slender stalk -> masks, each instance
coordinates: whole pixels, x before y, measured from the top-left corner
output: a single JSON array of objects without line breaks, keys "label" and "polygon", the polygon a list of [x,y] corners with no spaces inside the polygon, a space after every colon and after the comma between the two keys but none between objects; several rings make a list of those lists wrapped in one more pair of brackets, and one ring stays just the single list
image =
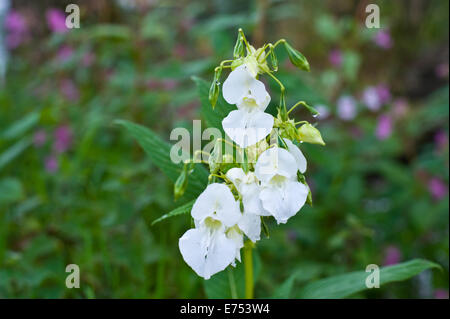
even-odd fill
[{"label": "slender stalk", "polygon": [[247,241],[244,246],[244,255],[245,277],[245,298],[248,299],[253,299],[254,287],[253,268],[252,249],[254,245],[251,241]]},{"label": "slender stalk", "polygon": [[234,276],[233,271],[234,270],[230,267],[228,267],[228,276],[231,293],[231,295],[232,299],[236,299],[238,298],[237,294],[237,290]]}]

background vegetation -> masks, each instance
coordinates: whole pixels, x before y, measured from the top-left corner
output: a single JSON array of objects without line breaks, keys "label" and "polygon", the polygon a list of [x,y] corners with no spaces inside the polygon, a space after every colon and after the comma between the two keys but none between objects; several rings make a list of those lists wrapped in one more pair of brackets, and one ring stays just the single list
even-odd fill
[{"label": "background vegetation", "polygon": [[[308,175],[314,198],[314,207],[305,207],[285,225],[269,224],[270,237],[257,243],[258,280],[255,288],[257,297],[276,296],[280,284],[291,285],[290,297],[301,297],[298,287],[319,278],[363,269],[369,264],[387,265],[421,257],[442,265],[443,271],[428,270],[413,279],[352,296],[366,298],[448,298],[449,267],[448,138],[449,101],[448,80],[448,1],[376,1],[381,10],[381,30],[364,27],[366,0],[295,1],[273,0],[243,1],[167,1],[157,0],[77,1],[81,9],[81,29],[67,31],[61,24],[61,15],[68,1],[15,1],[0,27],[0,40],[9,56],[7,62],[0,48],[0,216],[0,297],[83,298],[196,298],[215,295],[184,262],[178,250],[178,239],[191,224],[187,214],[151,226],[151,222],[180,204],[173,201],[171,181],[156,168],[130,135],[114,123],[114,119],[126,119],[149,127],[167,141],[172,127],[192,128],[192,120],[202,118],[199,91],[192,75],[211,81],[214,65],[231,56],[237,29],[241,26],[255,46],[285,37],[308,58],[312,69],[308,75],[293,68],[286,57],[280,59],[278,76],[287,87],[288,106],[301,98],[322,111],[322,117],[310,120],[317,123],[328,146],[305,145],[302,149],[308,160]],[[81,270],[81,289],[65,288],[66,264],[77,263]],[[307,112],[297,111],[295,118],[308,118]],[[276,92],[276,83],[266,82]],[[285,282],[295,272],[295,280]],[[2,75],[2,65],[8,68]]]}]

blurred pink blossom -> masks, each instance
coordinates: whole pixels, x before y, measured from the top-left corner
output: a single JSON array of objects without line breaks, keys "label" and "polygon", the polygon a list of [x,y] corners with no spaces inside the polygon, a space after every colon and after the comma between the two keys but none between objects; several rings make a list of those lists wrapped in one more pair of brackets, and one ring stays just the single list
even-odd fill
[{"label": "blurred pink blossom", "polygon": [[378,90],[376,87],[370,86],[365,89],[362,96],[363,103],[372,111],[378,111],[381,107],[382,105]]},{"label": "blurred pink blossom", "polygon": [[355,118],[357,112],[355,99],[351,96],[346,95],[348,96],[342,96],[338,99],[337,104],[337,113],[340,118],[344,120],[351,120]]},{"label": "blurred pink blossom", "polygon": [[338,67],[341,65],[342,61],[343,60],[341,51],[338,49],[334,49],[332,50],[331,50],[328,56],[328,59],[332,66],[333,65],[334,67]]},{"label": "blurred pink blossom", "polygon": [[72,57],[74,52],[73,48],[67,45],[63,45],[58,51],[57,54],[57,58],[59,62],[66,62]]},{"label": "blurred pink blossom", "polygon": [[4,25],[6,30],[6,43],[8,48],[12,49],[16,48],[21,44],[22,44],[25,39],[27,35],[28,30],[26,21],[24,17],[18,12],[12,9],[8,14],[5,19]]},{"label": "blurred pink blossom", "polygon": [[449,294],[448,290],[444,289],[436,289],[434,293],[434,298],[437,299],[449,299]]},{"label": "blurred pink blossom", "polygon": [[388,86],[384,84],[379,84],[376,89],[377,89],[378,96],[381,104],[385,104],[391,101],[391,95],[390,90]]},{"label": "blurred pink blossom", "polygon": [[395,246],[394,245],[390,245],[385,249],[385,253],[384,258],[383,265],[387,266],[388,265],[392,265],[396,264],[400,262],[402,257],[401,251]]},{"label": "blurred pink blossom", "polygon": [[380,140],[384,140],[390,137],[392,133],[392,120],[390,116],[385,114],[384,114],[379,117],[379,118],[375,133],[376,137]]},{"label": "blurred pink blossom", "polygon": [[72,101],[73,102],[78,101],[79,97],[80,94],[78,89],[74,82],[70,79],[66,78],[61,81],[60,88],[62,94],[68,101]]},{"label": "blurred pink blossom", "polygon": [[448,77],[449,73],[449,64],[447,63],[442,63],[438,65],[437,65],[435,69],[435,71],[436,75],[440,78],[444,78]]},{"label": "blurred pink blossom", "polygon": [[72,133],[70,126],[66,125],[62,125],[57,128],[54,133],[54,139],[53,150],[58,153],[62,153],[68,150],[72,143],[73,138]]},{"label": "blurred pink blossom", "polygon": [[448,187],[441,179],[437,177],[432,177],[434,178],[431,178],[428,184],[428,189],[430,193],[435,200],[440,200],[444,198],[444,197],[448,195]]},{"label": "blurred pink blossom", "polygon": [[403,98],[397,98],[393,103],[393,113],[396,118],[401,118],[405,116],[408,112],[409,106],[407,100]]},{"label": "blurred pink blossom", "polygon": [[434,141],[436,145],[436,148],[438,152],[448,147],[448,143],[449,143],[447,134],[444,130],[440,130],[435,134],[434,139]]},{"label": "blurred pink blossom", "polygon": [[314,108],[319,112],[318,119],[322,120],[328,118],[330,114],[329,108],[327,106],[319,104],[320,105],[314,105]]},{"label": "blurred pink blossom", "polygon": [[94,53],[89,51],[84,54],[82,58],[82,64],[84,67],[88,67],[92,65],[94,62],[96,58],[95,54]]},{"label": "blurred pink blossom", "polygon": [[47,23],[51,31],[57,33],[64,33],[68,31],[68,30],[66,26],[66,17],[63,11],[59,9],[58,9],[53,8],[46,11],[46,15]]},{"label": "blurred pink blossom", "polygon": [[59,166],[59,164],[57,159],[55,156],[51,155],[45,159],[45,165],[44,163],[45,169],[48,173],[53,173],[57,171]]},{"label": "blurred pink blossom", "polygon": [[390,34],[389,30],[384,29],[379,31],[374,35],[373,40],[376,45],[383,49],[390,49],[393,45],[393,41]]},{"label": "blurred pink blossom", "polygon": [[35,147],[40,147],[46,142],[47,136],[46,132],[43,130],[39,130],[35,132],[33,136],[33,143]]}]

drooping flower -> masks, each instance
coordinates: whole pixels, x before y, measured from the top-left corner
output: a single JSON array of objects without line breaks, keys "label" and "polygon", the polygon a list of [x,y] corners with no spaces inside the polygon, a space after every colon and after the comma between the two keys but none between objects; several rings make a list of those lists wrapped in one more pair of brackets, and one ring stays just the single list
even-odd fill
[{"label": "drooping flower", "polygon": [[347,121],[355,118],[357,112],[356,107],[356,103],[355,99],[351,96],[342,96],[338,99],[337,104],[337,113],[340,118]]},{"label": "drooping flower", "polygon": [[236,239],[235,229],[230,229],[238,222],[242,215],[239,210],[239,205],[228,187],[223,184],[214,183],[209,185],[197,199],[192,208],[191,214],[194,219],[196,227],[187,231],[179,240],[179,248],[182,255],[187,264],[200,276],[208,279],[214,274],[223,270],[229,265],[233,263],[237,256],[237,252],[240,248],[240,241]]},{"label": "drooping flower", "polygon": [[261,182],[262,189],[260,194],[260,198],[262,202],[263,208],[267,211],[276,219],[278,223],[286,223],[288,219],[296,214],[305,203],[308,195],[309,190],[307,186],[297,181],[297,177],[298,165],[295,158],[289,151],[277,147],[273,147],[261,154],[255,166],[255,175]]},{"label": "drooping flower", "polygon": [[258,241],[260,239],[261,225],[260,216],[266,216],[271,215],[266,212],[262,206],[262,203],[259,197],[261,189],[260,188],[259,182],[253,172],[248,172],[247,174],[240,168],[232,168],[227,172],[226,176],[234,185],[242,197],[242,201],[244,209],[242,216],[238,222],[238,228],[254,242]]},{"label": "drooping flower", "polygon": [[227,116],[222,122],[223,127],[228,136],[242,148],[253,145],[268,135],[272,129],[274,121],[273,116],[264,112],[270,101],[270,96],[266,90],[264,84],[253,77],[247,66],[243,64],[230,73],[223,85],[223,95],[225,100],[231,104],[236,104],[238,110],[232,111]]}]

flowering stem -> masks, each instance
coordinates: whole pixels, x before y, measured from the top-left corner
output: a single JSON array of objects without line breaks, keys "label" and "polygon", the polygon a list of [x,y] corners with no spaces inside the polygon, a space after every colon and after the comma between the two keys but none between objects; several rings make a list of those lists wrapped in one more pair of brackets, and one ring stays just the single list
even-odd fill
[{"label": "flowering stem", "polygon": [[228,267],[228,276],[231,293],[231,295],[232,299],[236,299],[238,298],[237,294],[237,290],[234,276],[233,271],[234,270],[230,267]]},{"label": "flowering stem", "polygon": [[285,88],[283,84],[270,72],[268,72],[266,73],[279,84],[280,88],[280,107],[284,108],[283,109],[283,114],[282,112],[283,117],[283,121],[287,119],[287,113],[285,100],[284,96],[285,92]]},{"label": "flowering stem", "polygon": [[251,53],[251,50],[248,42],[242,29],[240,28],[238,31],[241,35],[244,42],[249,53],[250,51]]},{"label": "flowering stem", "polygon": [[253,299],[254,282],[253,273],[252,249],[254,245],[251,241],[247,241],[244,246],[244,255],[245,277],[245,298],[248,299]]}]

